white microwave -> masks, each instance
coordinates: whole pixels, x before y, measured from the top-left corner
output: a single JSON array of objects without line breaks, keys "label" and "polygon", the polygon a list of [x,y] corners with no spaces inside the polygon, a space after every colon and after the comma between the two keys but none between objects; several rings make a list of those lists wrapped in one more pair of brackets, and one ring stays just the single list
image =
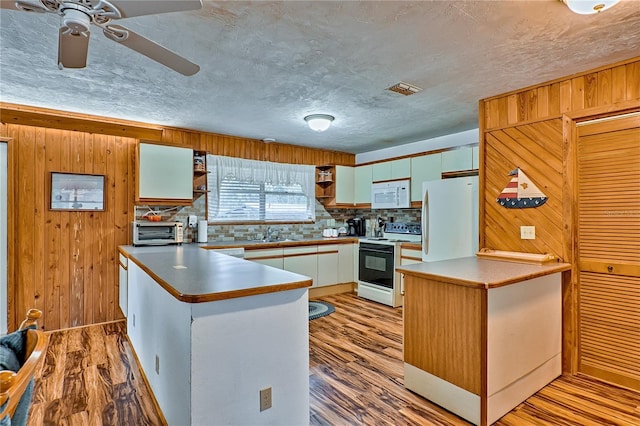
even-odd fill
[{"label": "white microwave", "polygon": [[180,222],[132,222],[133,238],[133,246],[156,245],[182,244],[183,240],[183,224]]},{"label": "white microwave", "polygon": [[371,209],[378,209],[410,208],[410,179],[404,179],[404,180],[377,182],[372,184],[371,188]]}]

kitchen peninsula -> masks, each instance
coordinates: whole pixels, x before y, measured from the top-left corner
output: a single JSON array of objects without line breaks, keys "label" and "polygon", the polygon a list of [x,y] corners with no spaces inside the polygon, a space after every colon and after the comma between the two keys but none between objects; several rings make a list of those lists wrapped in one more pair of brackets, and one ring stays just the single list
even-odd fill
[{"label": "kitchen peninsula", "polygon": [[[147,247],[119,246],[120,263],[126,266],[126,297],[120,299],[127,317],[127,334],[162,412],[170,425],[223,424],[306,424],[309,414],[308,345],[308,289],[312,282],[308,277],[203,249],[194,245]],[[260,411],[260,390],[271,388],[272,408]]]},{"label": "kitchen peninsula", "polygon": [[468,257],[436,262],[406,265],[396,269],[404,275],[404,351],[406,387],[477,425],[487,425],[493,423],[524,400],[561,374],[562,362],[562,274],[570,269],[570,265],[563,263],[529,264]]}]

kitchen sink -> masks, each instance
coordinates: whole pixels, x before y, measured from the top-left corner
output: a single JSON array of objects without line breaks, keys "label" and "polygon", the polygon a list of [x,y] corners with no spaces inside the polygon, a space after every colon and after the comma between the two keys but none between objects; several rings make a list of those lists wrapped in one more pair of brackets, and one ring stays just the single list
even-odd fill
[{"label": "kitchen sink", "polygon": [[251,240],[254,242],[270,243],[287,242],[296,242],[301,240],[297,239],[285,238],[287,239],[267,239]]}]

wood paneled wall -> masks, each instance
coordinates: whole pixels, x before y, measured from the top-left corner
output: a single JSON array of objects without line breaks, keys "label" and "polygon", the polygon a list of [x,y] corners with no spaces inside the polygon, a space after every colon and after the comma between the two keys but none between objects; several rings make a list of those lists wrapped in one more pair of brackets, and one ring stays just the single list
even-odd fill
[{"label": "wood paneled wall", "polygon": [[[9,330],[15,329],[29,307],[41,309],[44,314],[40,324],[46,331],[113,320],[121,317],[118,302],[117,245],[130,243],[130,223],[133,219],[136,144],[141,140],[150,140],[202,150],[215,154],[270,161],[309,164],[355,164],[355,155],[277,143],[266,144],[261,141],[152,125],[4,103],[0,103],[0,138],[9,140],[9,203],[8,220]],[[102,174],[106,176],[106,208],[104,212],[55,212],[49,210],[50,171]]]},{"label": "wood paneled wall", "polygon": [[[640,110],[640,56],[615,64],[482,100],[479,104],[480,150],[480,182],[482,197],[480,208],[480,246],[501,250],[540,253],[553,253],[565,261],[573,264],[572,272],[565,281],[563,307],[563,367],[566,372],[577,372],[577,286],[576,229],[575,204],[576,194],[575,171],[575,122]],[[500,207],[495,200],[509,180],[508,172],[519,166],[549,198],[545,205],[534,209],[512,210]],[[532,225],[536,227],[536,240],[520,240],[520,225]]]},{"label": "wood paneled wall", "polygon": [[[562,210],[573,201],[565,186],[568,172],[565,158],[570,155],[570,149],[564,137],[566,132],[563,117],[587,116],[591,111],[594,116],[630,110],[640,106],[640,57],[625,62],[480,101],[481,161],[481,181],[483,185],[483,202],[481,206],[481,246],[501,250],[540,253],[550,252],[568,261],[572,261],[571,238],[570,230],[573,225],[572,213]],[[498,206],[495,200],[509,181],[508,172],[519,166],[549,198],[546,204],[536,209],[511,210]],[[536,225],[536,240],[520,240],[520,225]]]},{"label": "wood paneled wall", "polygon": [[[9,326],[14,328],[28,308],[38,308],[44,312],[40,325],[49,330],[107,321],[120,317],[117,305],[117,263],[115,246],[129,242],[129,223],[132,218],[133,182],[135,139],[29,126],[0,125],[1,135],[10,137],[9,146],[10,163],[9,176],[9,293]],[[87,212],[49,211],[51,171],[105,175],[105,211]]]}]

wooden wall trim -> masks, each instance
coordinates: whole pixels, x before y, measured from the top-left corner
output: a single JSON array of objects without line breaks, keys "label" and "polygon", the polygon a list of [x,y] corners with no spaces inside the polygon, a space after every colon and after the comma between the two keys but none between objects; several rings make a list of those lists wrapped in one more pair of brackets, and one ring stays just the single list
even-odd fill
[{"label": "wooden wall trim", "polygon": [[576,146],[576,132],[575,124],[569,116],[563,115],[563,201],[563,232],[562,239],[563,250],[562,255],[565,262],[571,263],[572,267],[569,275],[563,273],[563,348],[562,355],[563,371],[572,374],[576,374],[578,370],[578,326],[577,315],[578,293],[578,270],[576,248],[577,241],[576,236],[577,218],[574,206],[577,202],[576,179],[576,161],[577,157]]},{"label": "wooden wall trim", "polygon": [[0,120],[6,124],[14,124],[38,127],[93,133],[157,140],[162,139],[162,127],[131,121],[55,110],[0,102]]},{"label": "wooden wall trim", "polygon": [[485,106],[485,102],[481,99],[478,103],[479,119],[479,133],[480,137],[479,144],[479,162],[478,166],[479,170],[478,176],[479,186],[478,190],[479,222],[479,249],[486,248],[485,217],[486,214],[484,202],[485,186],[486,173],[485,168],[485,152],[486,146],[485,135],[486,129],[485,114],[483,113]]},{"label": "wooden wall trim", "polygon": [[320,165],[324,164],[355,165],[355,154],[282,143],[267,143],[253,139],[150,124],[126,120],[82,114],[0,102],[0,122],[4,123],[53,129],[67,130],[88,133],[128,137],[143,140],[147,142],[188,147],[213,154],[265,161]]},{"label": "wooden wall trim", "polygon": [[485,128],[483,133],[489,133],[496,130],[501,130],[518,127],[523,125],[532,124],[536,123],[543,122],[555,119],[561,119],[563,115],[561,114],[556,114],[558,115],[546,116],[542,118],[537,118],[528,120],[520,121],[519,122],[506,125],[497,125],[490,128]]},{"label": "wooden wall trim", "polygon": [[582,110],[574,111],[563,114],[563,118],[566,117],[570,120],[576,121],[582,121],[600,118],[607,116],[615,116],[623,114],[631,113],[640,111],[640,102],[636,101],[626,101],[611,105],[589,108]]},{"label": "wooden wall trim", "polygon": [[17,206],[17,191],[12,191],[8,188],[15,188],[15,168],[14,170],[15,148],[16,144],[12,138],[3,138],[7,143],[7,187],[8,191],[7,198],[7,315],[7,320],[8,330],[11,331],[17,327],[19,317],[16,313],[16,300],[15,302],[16,289],[15,285],[16,281],[16,271],[15,264],[12,260],[12,253],[16,253],[17,247],[16,228],[15,224],[16,218],[14,212]]}]

